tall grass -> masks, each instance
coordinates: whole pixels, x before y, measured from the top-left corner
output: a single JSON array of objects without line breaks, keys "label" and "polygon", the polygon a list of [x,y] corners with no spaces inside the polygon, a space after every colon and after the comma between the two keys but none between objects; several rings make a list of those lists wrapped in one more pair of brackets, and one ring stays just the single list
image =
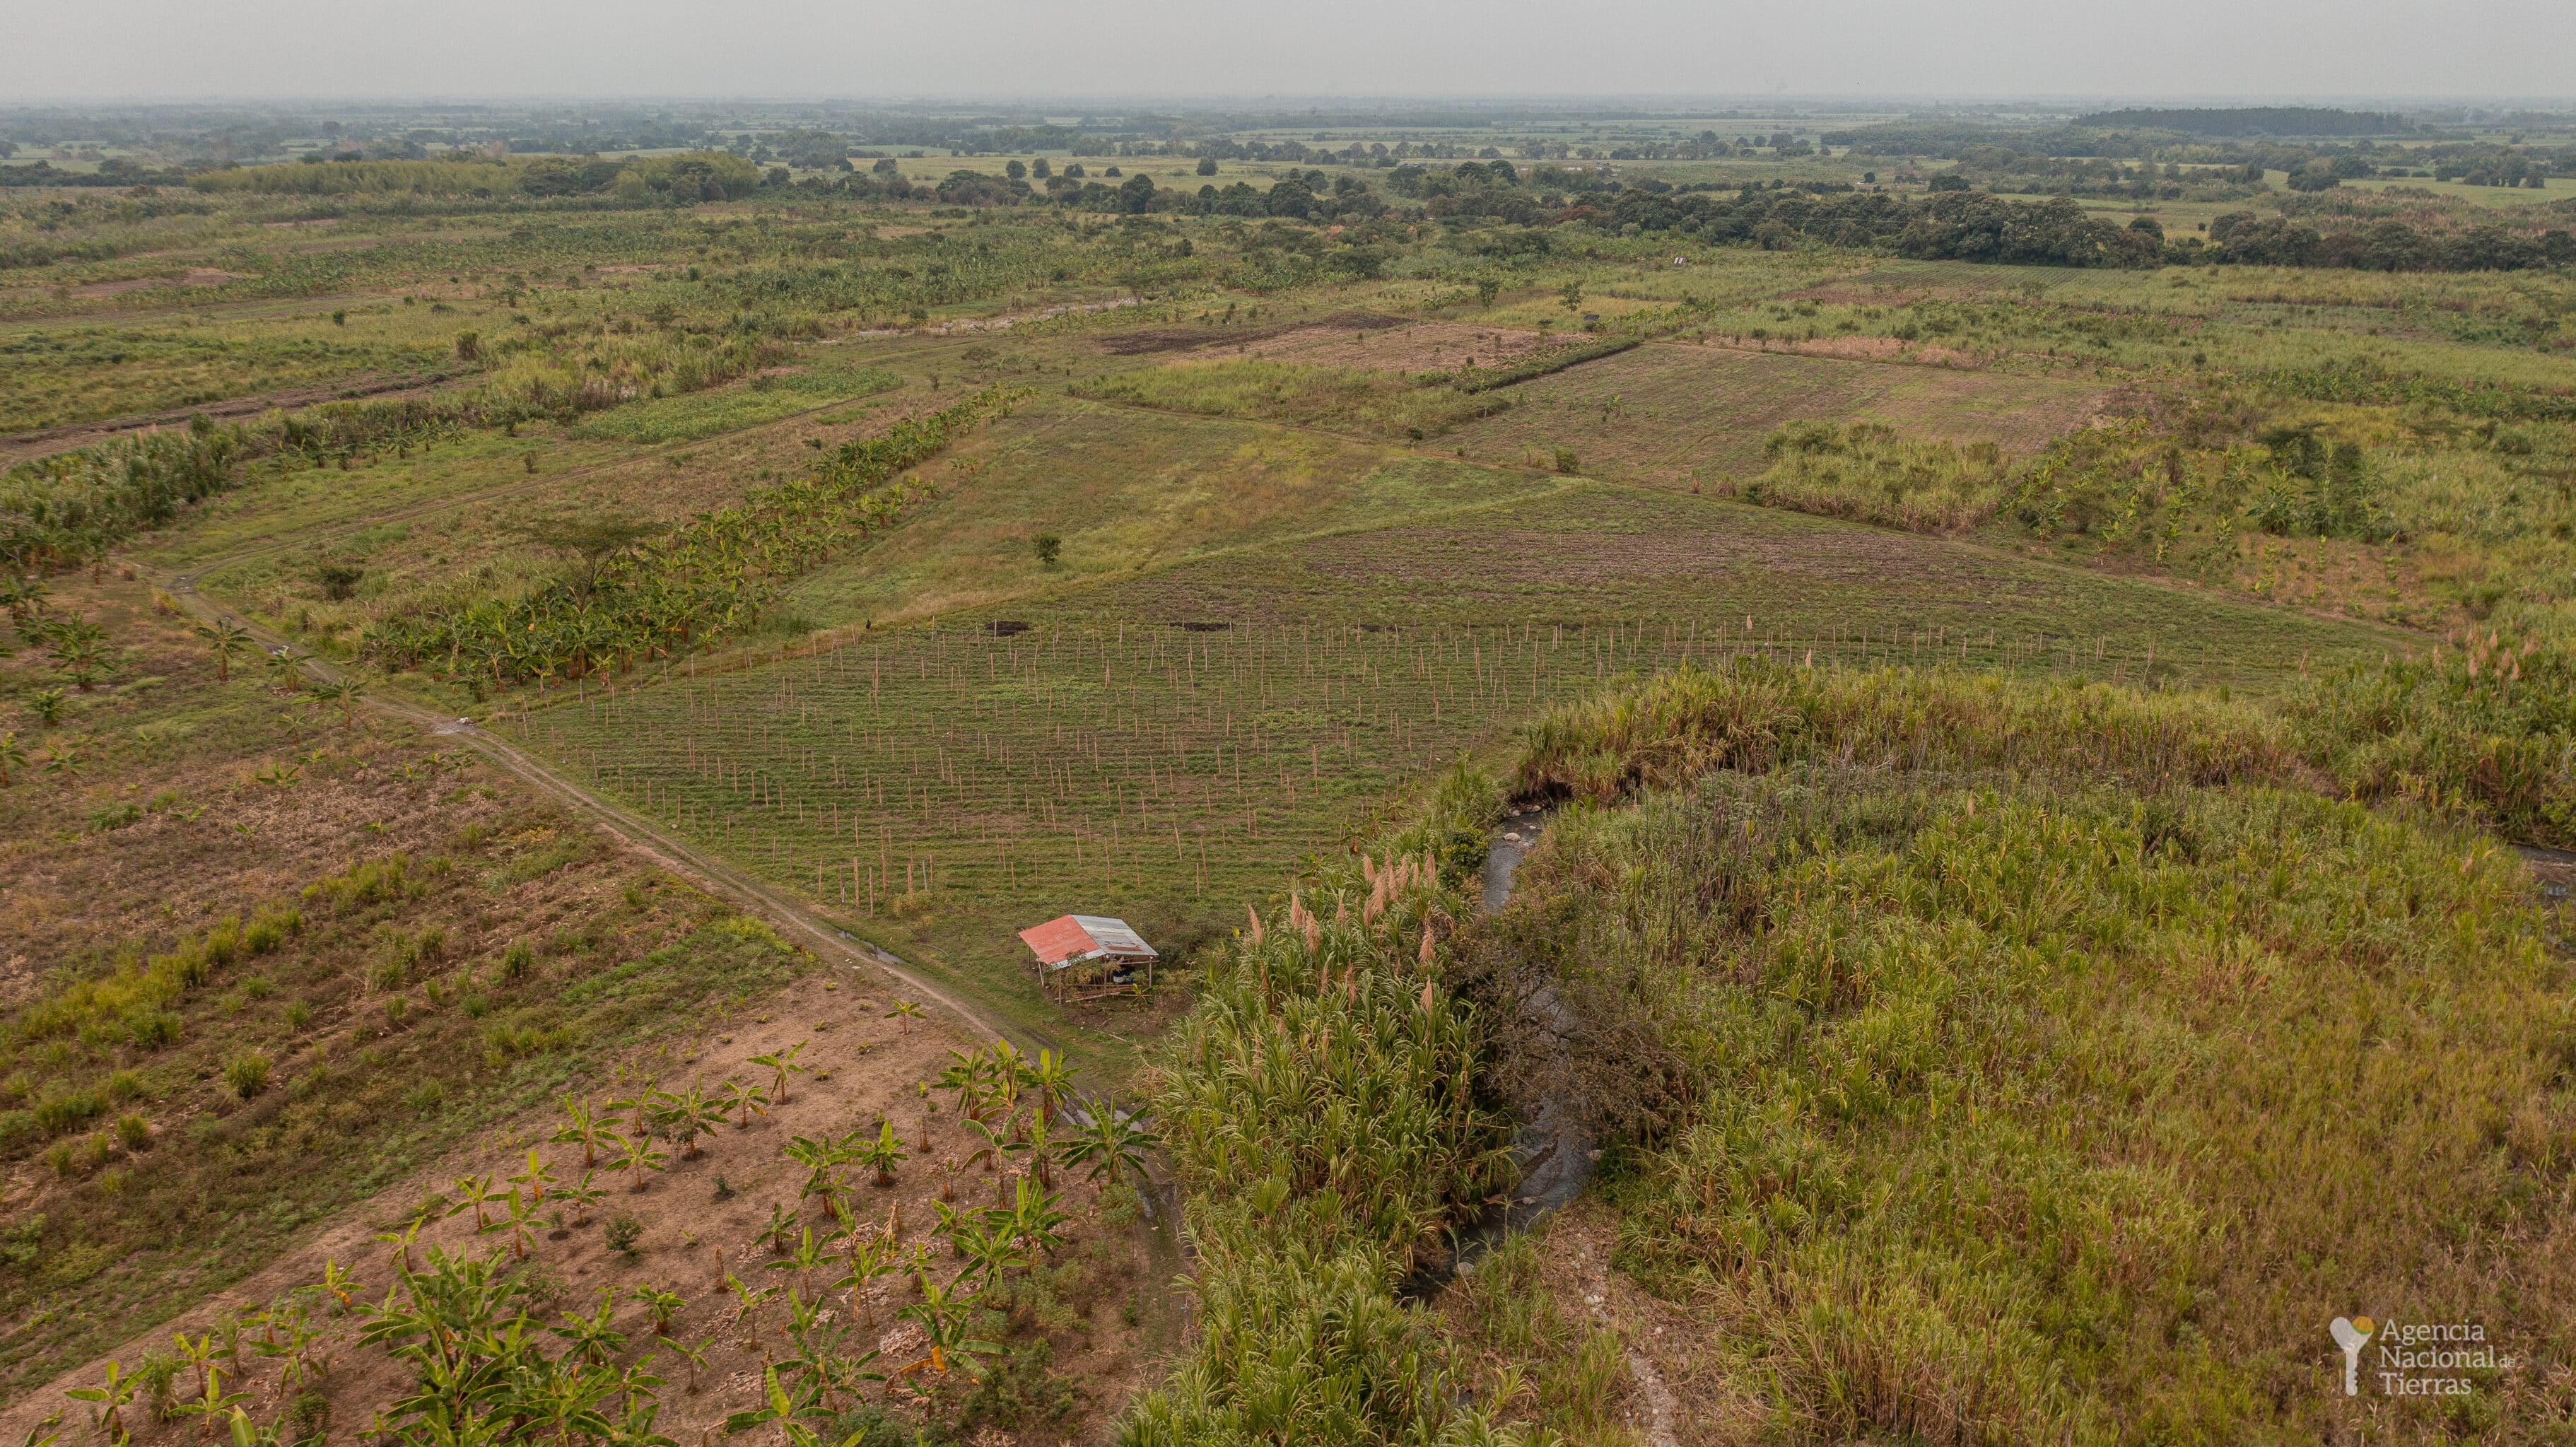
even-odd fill
[{"label": "tall grass", "polygon": [[1194,1286],[1202,1311],[1199,1343],[1169,1381],[1139,1401],[1121,1437],[1125,1442],[1480,1443],[1507,1439],[1485,1414],[1455,1402],[1422,1323],[1392,1296],[1397,1279],[1509,1174],[1506,1125],[1478,1096],[1482,1031],[1476,1015],[1435,983],[1437,943],[1465,910],[1495,793],[1488,782],[1461,769],[1446,781],[1416,823],[1381,840],[1389,864],[1342,862],[1308,879],[1305,893],[1219,954],[1192,1014],[1176,1029],[1155,1070],[1157,1108],[1178,1177],[1190,1194],[1186,1223],[1200,1259]]},{"label": "tall grass", "polygon": [[1805,512],[1927,532],[1961,532],[1983,525],[2012,494],[2016,471],[1993,443],[1957,445],[1944,441],[1907,441],[1883,425],[1805,422],[1779,428],[1765,440],[1765,452],[1773,461],[1763,473],[1743,482],[1721,481],[1719,493]]},{"label": "tall grass", "polygon": [[2528,637],[2516,643],[2494,633],[2458,651],[2437,651],[2425,660],[2348,666],[2322,674],[2284,702],[2293,742],[2355,797],[2373,800],[2407,799],[2478,820],[2511,838],[2563,848],[2576,847],[2576,656]]},{"label": "tall grass", "polygon": [[[1634,1004],[1707,1085],[1679,1130],[1613,1152],[1622,1268],[1715,1325],[1713,1373],[1765,1406],[1782,1441],[1894,1438],[1932,1443],[2340,1440],[2356,1428],[2481,1441],[2546,1440],[2566,1410],[2564,1385],[2545,1370],[2477,1371],[2469,1397],[2344,1399],[2330,1318],[2477,1322],[2519,1362],[2561,1361],[2571,1342],[2569,1250],[2552,1223],[2570,1185],[2576,1108],[2562,1087],[2568,971],[2518,860],[2492,843],[2278,783],[2278,733],[2221,704],[1930,679],[1783,680],[1751,675],[1646,684],[1585,714],[1559,713],[1524,779],[1557,778],[1548,758],[1657,758],[1620,811],[1576,806],[1526,865],[1514,911],[1550,920],[1566,970],[1651,984]],[[1768,745],[1711,748],[1714,717],[1768,722]],[[2216,770],[2150,740],[2179,734],[2234,762]],[[2108,743],[2113,768],[2085,778],[2084,758]]]},{"label": "tall grass", "polygon": [[1080,396],[1211,415],[1353,429],[1384,437],[1428,438],[1471,420],[1507,409],[1508,397],[1470,397],[1450,388],[1423,384],[1394,373],[1259,359],[1187,363],[1114,374],[1077,384]]},{"label": "tall grass", "polygon": [[1718,672],[1686,666],[1543,713],[1527,726],[1516,786],[1525,794],[1612,803],[1638,788],[1676,787],[1711,769],[1765,771],[1794,764],[1823,763],[1885,768],[1976,768],[2086,772],[2118,776],[2147,787],[2279,777],[2294,763],[2279,724],[2253,709],[2071,680],[2028,684],[2005,676],[1886,669],[1851,671],[1802,667],[1751,654]]}]

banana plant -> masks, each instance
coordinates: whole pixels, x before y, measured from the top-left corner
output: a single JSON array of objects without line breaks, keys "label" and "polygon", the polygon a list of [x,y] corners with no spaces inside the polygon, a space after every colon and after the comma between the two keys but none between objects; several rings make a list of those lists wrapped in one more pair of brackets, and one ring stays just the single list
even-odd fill
[{"label": "banana plant", "polygon": [[199,623],[193,630],[196,636],[206,641],[218,664],[218,681],[228,681],[230,661],[235,654],[252,646],[248,629],[233,618],[226,617],[210,624]]},{"label": "banana plant", "polygon": [[583,1164],[586,1169],[595,1166],[598,1147],[611,1135],[607,1121],[594,1111],[589,1103],[568,1095],[559,1102],[568,1122],[551,1137],[552,1143],[581,1145],[584,1152]]},{"label": "banana plant", "polygon": [[565,1342],[567,1353],[591,1365],[606,1365],[623,1352],[627,1342],[626,1335],[615,1330],[613,1323],[619,1296],[613,1287],[602,1287],[596,1310],[586,1316],[565,1311],[560,1325],[546,1328],[548,1333]]},{"label": "banana plant", "polygon": [[927,1367],[945,1378],[954,1368],[973,1380],[982,1377],[972,1358],[1000,1353],[999,1344],[970,1338],[973,1298],[957,1294],[952,1288],[932,1285],[923,1293],[923,1299],[900,1310],[897,1316],[920,1323],[928,1340],[929,1355],[899,1370],[898,1377]]},{"label": "banana plant", "polygon": [[1140,1186],[1146,1179],[1145,1153],[1161,1144],[1160,1137],[1146,1127],[1142,1121],[1118,1108],[1114,1101],[1103,1099],[1089,1107],[1089,1116],[1062,1147],[1062,1158],[1068,1166],[1078,1164],[1089,1167],[1086,1179],[1097,1180],[1106,1174],[1114,1184],[1132,1175]]},{"label": "banana plant", "polygon": [[770,1089],[770,1099],[776,1103],[785,1104],[789,1099],[788,1083],[791,1076],[808,1073],[808,1067],[798,1063],[797,1058],[809,1042],[800,1042],[783,1049],[752,1057],[748,1063],[773,1071],[773,1079]]},{"label": "banana plant", "polygon": [[586,1225],[591,1218],[591,1211],[605,1195],[605,1191],[591,1185],[595,1172],[586,1168],[577,1184],[557,1190],[557,1197],[572,1209],[572,1225]]},{"label": "banana plant", "polygon": [[820,1394],[809,1385],[799,1393],[791,1395],[781,1382],[778,1366],[774,1362],[764,1369],[761,1404],[749,1410],[728,1415],[724,1424],[725,1433],[731,1435],[774,1424],[781,1430],[782,1441],[793,1442],[786,1432],[797,1417],[815,1414]]},{"label": "banana plant", "polygon": [[137,1389],[136,1377],[124,1372],[118,1360],[112,1359],[106,1364],[104,1380],[100,1386],[69,1389],[65,1395],[72,1400],[96,1404],[92,1409],[93,1422],[110,1442],[121,1446],[129,1439],[119,1413],[133,1398]]},{"label": "banana plant", "polygon": [[844,1239],[843,1274],[832,1283],[832,1291],[848,1291],[851,1305],[870,1327],[874,1325],[874,1309],[867,1292],[874,1280],[893,1270],[891,1254],[882,1236],[852,1231]]},{"label": "banana plant", "polygon": [[611,1131],[605,1140],[613,1156],[612,1169],[628,1172],[630,1192],[641,1192],[646,1186],[645,1171],[659,1172],[666,1168],[667,1154],[653,1149],[650,1138],[640,1135],[631,1137]]},{"label": "banana plant", "polygon": [[629,1298],[646,1309],[651,1330],[657,1339],[667,1339],[671,1334],[678,1315],[686,1306],[685,1298],[667,1289],[647,1283],[631,1288]]},{"label": "banana plant", "polygon": [[542,1203],[549,1187],[556,1185],[557,1179],[551,1165],[543,1160],[535,1148],[530,1148],[525,1157],[526,1164],[521,1173],[508,1178],[509,1184],[526,1188],[530,1194],[532,1205]]},{"label": "banana plant", "polygon": [[1040,1120],[1051,1124],[1058,1110],[1074,1091],[1073,1078],[1077,1071],[1052,1049],[1040,1049],[1035,1064],[1025,1068],[1025,1083],[1038,1095]]},{"label": "banana plant", "polygon": [[747,1129],[751,1115],[756,1112],[766,1116],[769,1094],[759,1086],[728,1078],[721,1087],[721,1110],[736,1115],[737,1129]]},{"label": "banana plant", "polygon": [[881,1122],[877,1138],[852,1152],[855,1162],[873,1169],[873,1185],[881,1189],[890,1188],[897,1184],[896,1166],[909,1157],[890,1121]]}]

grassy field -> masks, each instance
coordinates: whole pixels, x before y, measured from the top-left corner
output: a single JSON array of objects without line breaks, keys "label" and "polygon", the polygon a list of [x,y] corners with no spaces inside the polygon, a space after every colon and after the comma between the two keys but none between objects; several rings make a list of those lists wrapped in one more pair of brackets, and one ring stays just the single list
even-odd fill
[{"label": "grassy field", "polygon": [[1647,346],[1512,389],[1512,410],[1459,428],[1448,440],[1475,459],[1547,463],[1562,448],[1590,475],[1669,486],[1699,484],[1760,469],[1762,442],[1773,427],[1797,419],[1868,420],[1957,441],[1994,441],[2024,451],[2085,420],[2099,395],[2099,387],[2040,378],[1706,347]]},{"label": "grassy field", "polygon": [[[1612,1144],[1617,1260],[1693,1347],[1684,1407],[1699,1433],[1775,1431],[1803,1441],[1892,1432],[1957,1440],[2129,1441],[2134,1434],[2283,1442],[2397,1430],[2456,1440],[2549,1441],[2562,1406],[2563,1244],[2544,1204],[2565,1189],[2552,1000],[2568,964],[2542,937],[2564,926],[2516,858],[2491,840],[2286,787],[2281,748],[2262,714],[2194,701],[1780,670],[1665,681],[1562,714],[1536,731],[1518,783],[1628,803],[1561,816],[1501,931],[1578,999],[1573,1037],[1604,1044],[1571,1070]],[[2326,1325],[2344,1315],[2394,1323],[2472,1321],[2508,1364],[2471,1363],[2451,1392],[2390,1401],[2375,1350],[2362,1363],[2369,1399],[2347,1399]],[[1645,765],[1634,793],[1607,783],[1603,754]],[[1783,708],[1803,725],[1763,730]]]},{"label": "grassy field", "polygon": [[[2390,634],[2298,618],[2000,554],[1711,500],[1582,482],[1465,504],[1417,496],[1422,516],[1233,547],[1144,571],[1114,569],[925,626],[834,634],[779,661],[658,672],[639,685],[535,710],[511,727],[608,793],[712,844],[754,871],[845,911],[854,930],[930,949],[962,987],[1011,1011],[1036,1005],[1011,930],[1076,906],[1121,913],[1180,943],[1222,930],[1236,901],[1275,889],[1302,860],[1337,849],[1380,808],[1463,753],[1490,753],[1535,713],[1630,671],[1743,654],[2023,670],[2275,692],[2308,670],[2406,645]],[[927,570],[964,530],[950,500],[867,554]]]},{"label": "grassy field", "polygon": [[[1054,154],[1056,169],[1377,198],[1335,220],[878,202],[789,183],[700,204],[485,204],[467,195],[0,197],[0,449],[15,458],[89,445],[103,421],[221,402],[239,447],[204,474],[68,470],[12,494],[11,529],[134,505],[92,554],[57,546],[0,659],[5,992],[0,1379],[18,1392],[342,1231],[356,1202],[518,1146],[540,1101],[672,1049],[740,1075],[733,1021],[846,1026],[829,1110],[908,1124],[935,1054],[905,1023],[827,996],[803,955],[529,792],[181,617],[173,581],[351,671],[362,692],[474,718],[560,775],[877,943],[1008,1028],[1079,1049],[1089,1083],[1158,1091],[1203,1275],[1199,1341],[1131,1421],[1145,1440],[1193,1440],[1318,1363],[1268,1349],[1352,1321],[1327,1367],[1380,1385],[1384,1434],[1515,1423],[1613,1441],[1639,1416],[1628,1360],[1660,1359],[1695,1432],[1715,1440],[2118,1440],[2124,1422],[2203,1441],[2333,1437],[2321,1313],[2474,1310],[2554,1351],[2555,1249],[2534,1223],[2562,1185],[2545,922],[2478,828],[2566,838],[2562,639],[2576,386],[2565,274],[2002,267],[1899,259],[1793,235],[1745,244],[1415,203],[1387,166]],[[1494,934],[1607,978],[1644,973],[1628,921],[1679,921],[1731,888],[1770,913],[1655,944],[1665,993],[1612,1033],[1659,1070],[1584,1211],[1413,1313],[1392,1293],[1496,1187],[1512,1098],[1499,1016],[1451,1009],[1482,987],[1466,891],[1512,767],[1568,744],[1509,788],[1587,798]],[[1042,1341],[1102,1380],[1073,1436],[1164,1373],[1149,1268],[1109,1251],[996,1306],[1018,1362],[974,1429],[1050,1431]],[[1583,701],[1680,664],[1720,674],[1751,657],[1822,690],[1887,690],[1865,729],[1803,694],[1747,727],[1810,748],[1808,773],[1656,773],[1696,747],[1608,726]],[[383,640],[540,600],[568,636],[659,594],[741,587],[758,607],[515,672]],[[1062,1008],[1043,998],[1016,930],[1072,910],[1126,916],[1170,962],[1152,999]],[[1597,125],[1561,137],[1622,185],[1859,180],[1871,157],[1614,158],[1675,137]],[[338,392],[429,381],[422,421],[297,450],[280,441]],[[2549,1378],[2455,1418],[2401,1412],[2407,1428],[2505,1438],[2558,1407]],[[2292,1079],[2399,1037],[2458,1069],[2373,1064],[2339,1105]],[[700,1429],[756,1404],[758,1355],[743,1349],[670,1419]],[[984,412],[856,483],[851,456],[973,396]],[[647,1196],[658,1273],[714,1184]],[[2395,1245],[2376,1257],[2301,1247],[2347,1210]],[[1781,849],[1751,860],[1688,834],[1717,807]],[[916,183],[1013,160],[898,146]],[[1628,349],[1494,387],[1475,375],[1608,342]],[[589,1235],[554,1268],[650,1286]],[[732,1302],[697,1264],[692,1319],[709,1334]],[[1072,1304],[1117,1291],[1142,1317],[1092,1329]],[[813,501],[838,479],[872,510],[860,528]],[[722,1206],[734,1262],[768,1198]],[[943,1250],[920,1171],[907,1241]],[[657,529],[714,543],[640,567]],[[959,1399],[905,1423],[968,1437]],[[1950,732],[1989,704],[2000,754]],[[2441,187],[2439,221],[2506,201]],[[725,1168],[777,1176],[767,1140]],[[1188,1059],[1263,1065],[1194,1079]]]}]

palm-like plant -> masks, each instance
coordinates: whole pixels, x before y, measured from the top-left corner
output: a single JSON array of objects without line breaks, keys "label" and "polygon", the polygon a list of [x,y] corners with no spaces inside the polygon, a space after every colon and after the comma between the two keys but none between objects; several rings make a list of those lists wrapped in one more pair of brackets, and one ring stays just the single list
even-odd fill
[{"label": "palm-like plant", "polygon": [[527,1151],[525,1167],[521,1173],[508,1178],[511,1185],[528,1188],[533,1203],[542,1203],[548,1189],[556,1184],[557,1179],[550,1164],[546,1163],[535,1149]]},{"label": "palm-like plant", "polygon": [[605,1191],[591,1185],[595,1172],[586,1167],[579,1181],[574,1185],[559,1189],[556,1193],[558,1198],[572,1208],[574,1225],[588,1224],[593,1207],[605,1196]]},{"label": "palm-like plant", "polygon": [[645,1171],[663,1171],[667,1161],[666,1154],[652,1149],[650,1138],[642,1135],[630,1137],[612,1131],[608,1133],[605,1143],[613,1156],[612,1169],[629,1172],[629,1192],[640,1192],[646,1188]]},{"label": "palm-like plant", "polygon": [[583,1164],[586,1169],[595,1165],[597,1149],[610,1135],[609,1123],[594,1111],[589,1103],[568,1095],[561,1099],[560,1105],[568,1121],[550,1138],[553,1143],[582,1145],[584,1152]]},{"label": "palm-like plant", "polygon": [[288,648],[281,647],[264,655],[264,664],[270,676],[271,686],[292,694],[301,691],[305,676],[301,657]]},{"label": "palm-like plant", "polygon": [[104,1380],[100,1386],[70,1389],[65,1393],[70,1399],[97,1404],[93,1409],[93,1420],[111,1443],[123,1444],[128,1435],[120,1419],[120,1410],[131,1401],[136,1391],[136,1377],[124,1372],[117,1360],[111,1359],[106,1366]]},{"label": "palm-like plant", "polygon": [[1057,1194],[1041,1189],[1024,1176],[1017,1181],[1013,1201],[1001,1224],[1024,1250],[1036,1251],[1051,1256],[1066,1243],[1061,1228],[1071,1220],[1069,1214],[1059,1209]]},{"label": "palm-like plant", "polygon": [[1027,1265],[1029,1257],[1008,1229],[999,1227],[987,1214],[978,1212],[961,1218],[949,1234],[953,1250],[964,1260],[952,1284],[972,1284],[976,1290],[987,1290],[1014,1268]]},{"label": "palm-like plant", "polygon": [[493,1190],[493,1179],[489,1174],[479,1177],[469,1175],[457,1178],[451,1183],[459,1198],[446,1214],[453,1216],[470,1208],[475,1212],[477,1234],[489,1230],[488,1203],[499,1198],[499,1193]]},{"label": "palm-like plant", "polygon": [[1041,1120],[1050,1123],[1063,1102],[1072,1095],[1075,1069],[1052,1049],[1040,1049],[1035,1065],[1024,1068],[1024,1082],[1038,1095]]},{"label": "palm-like plant", "polygon": [[1161,1144],[1161,1138],[1145,1126],[1141,1119],[1119,1109],[1111,1100],[1103,1099],[1090,1108],[1089,1116],[1061,1149],[1061,1157],[1067,1165],[1082,1164],[1089,1168],[1085,1179],[1096,1180],[1106,1174],[1115,1184],[1131,1174],[1140,1185],[1146,1177],[1145,1153]]},{"label": "palm-like plant", "polygon": [[891,1249],[880,1234],[852,1231],[844,1237],[843,1274],[833,1282],[832,1290],[849,1292],[850,1305],[870,1327],[876,1323],[868,1289],[873,1281],[895,1269]]},{"label": "palm-like plant", "polygon": [[922,1007],[916,1002],[899,999],[887,1013],[887,1018],[899,1019],[902,1023],[899,1028],[903,1034],[908,1035],[912,1021],[922,1017],[923,1013]]},{"label": "palm-like plant", "polygon": [[344,728],[354,727],[354,710],[364,691],[362,684],[354,678],[344,677],[340,679],[317,684],[309,691],[316,700],[327,703],[336,703],[340,706]]},{"label": "palm-like plant", "polygon": [[669,1290],[647,1283],[630,1289],[630,1299],[646,1308],[652,1332],[658,1338],[668,1338],[673,1330],[677,1316],[685,1307],[685,1299]]},{"label": "palm-like plant", "polygon": [[923,1299],[902,1309],[898,1315],[923,1325],[930,1355],[901,1369],[900,1376],[926,1366],[944,1376],[954,1368],[962,1370],[970,1377],[980,1377],[972,1358],[999,1353],[999,1344],[970,1338],[972,1299],[956,1294],[953,1289],[932,1284],[923,1292]]},{"label": "palm-like plant", "polygon": [[775,1271],[794,1271],[800,1280],[808,1279],[813,1271],[820,1269],[828,1258],[826,1248],[818,1243],[810,1227],[800,1230],[798,1239],[789,1252],[780,1259],[765,1263],[765,1269]]},{"label": "palm-like plant", "polygon": [[627,1338],[612,1326],[619,1297],[614,1287],[601,1289],[599,1304],[592,1314],[585,1316],[564,1312],[561,1325],[547,1328],[548,1333],[566,1342],[568,1354],[594,1366],[605,1366],[625,1350]]},{"label": "palm-like plant", "polygon": [[1028,1122],[1003,1148],[1015,1154],[1025,1154],[1029,1162],[1028,1169],[1042,1189],[1052,1189],[1051,1172],[1057,1145],[1046,1118],[1041,1114]]},{"label": "palm-like plant", "polygon": [[828,1211],[832,1209],[841,1188],[838,1171],[850,1158],[850,1147],[829,1137],[796,1136],[780,1152],[785,1158],[807,1168],[808,1176],[799,1193],[799,1200],[809,1196],[821,1196]]},{"label": "palm-like plant", "polygon": [[879,1134],[875,1139],[858,1148],[853,1154],[857,1163],[871,1168],[874,1172],[873,1183],[878,1188],[892,1188],[897,1182],[895,1167],[909,1157],[889,1120],[881,1123]]},{"label": "palm-like plant", "polygon": [[788,1081],[791,1076],[808,1073],[808,1068],[796,1061],[808,1042],[801,1041],[784,1049],[752,1057],[748,1063],[773,1071],[770,1099],[783,1105],[789,1100]]},{"label": "palm-like plant", "polygon": [[228,680],[230,661],[235,654],[250,647],[252,641],[248,629],[230,616],[209,624],[198,624],[194,630],[196,636],[206,641],[217,662],[219,680]]},{"label": "palm-like plant", "polygon": [[747,1129],[750,1117],[755,1110],[765,1115],[769,1099],[767,1092],[759,1087],[736,1080],[728,1079],[721,1088],[720,1110],[737,1115],[737,1129]]}]

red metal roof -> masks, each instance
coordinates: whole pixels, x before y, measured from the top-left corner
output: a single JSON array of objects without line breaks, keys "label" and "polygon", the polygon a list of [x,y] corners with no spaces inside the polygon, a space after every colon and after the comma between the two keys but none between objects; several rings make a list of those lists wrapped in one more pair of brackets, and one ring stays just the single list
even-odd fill
[{"label": "red metal roof", "polygon": [[1108,958],[1143,960],[1157,958],[1157,953],[1120,918],[1067,915],[1018,933],[1044,966],[1060,968],[1077,960]]}]

